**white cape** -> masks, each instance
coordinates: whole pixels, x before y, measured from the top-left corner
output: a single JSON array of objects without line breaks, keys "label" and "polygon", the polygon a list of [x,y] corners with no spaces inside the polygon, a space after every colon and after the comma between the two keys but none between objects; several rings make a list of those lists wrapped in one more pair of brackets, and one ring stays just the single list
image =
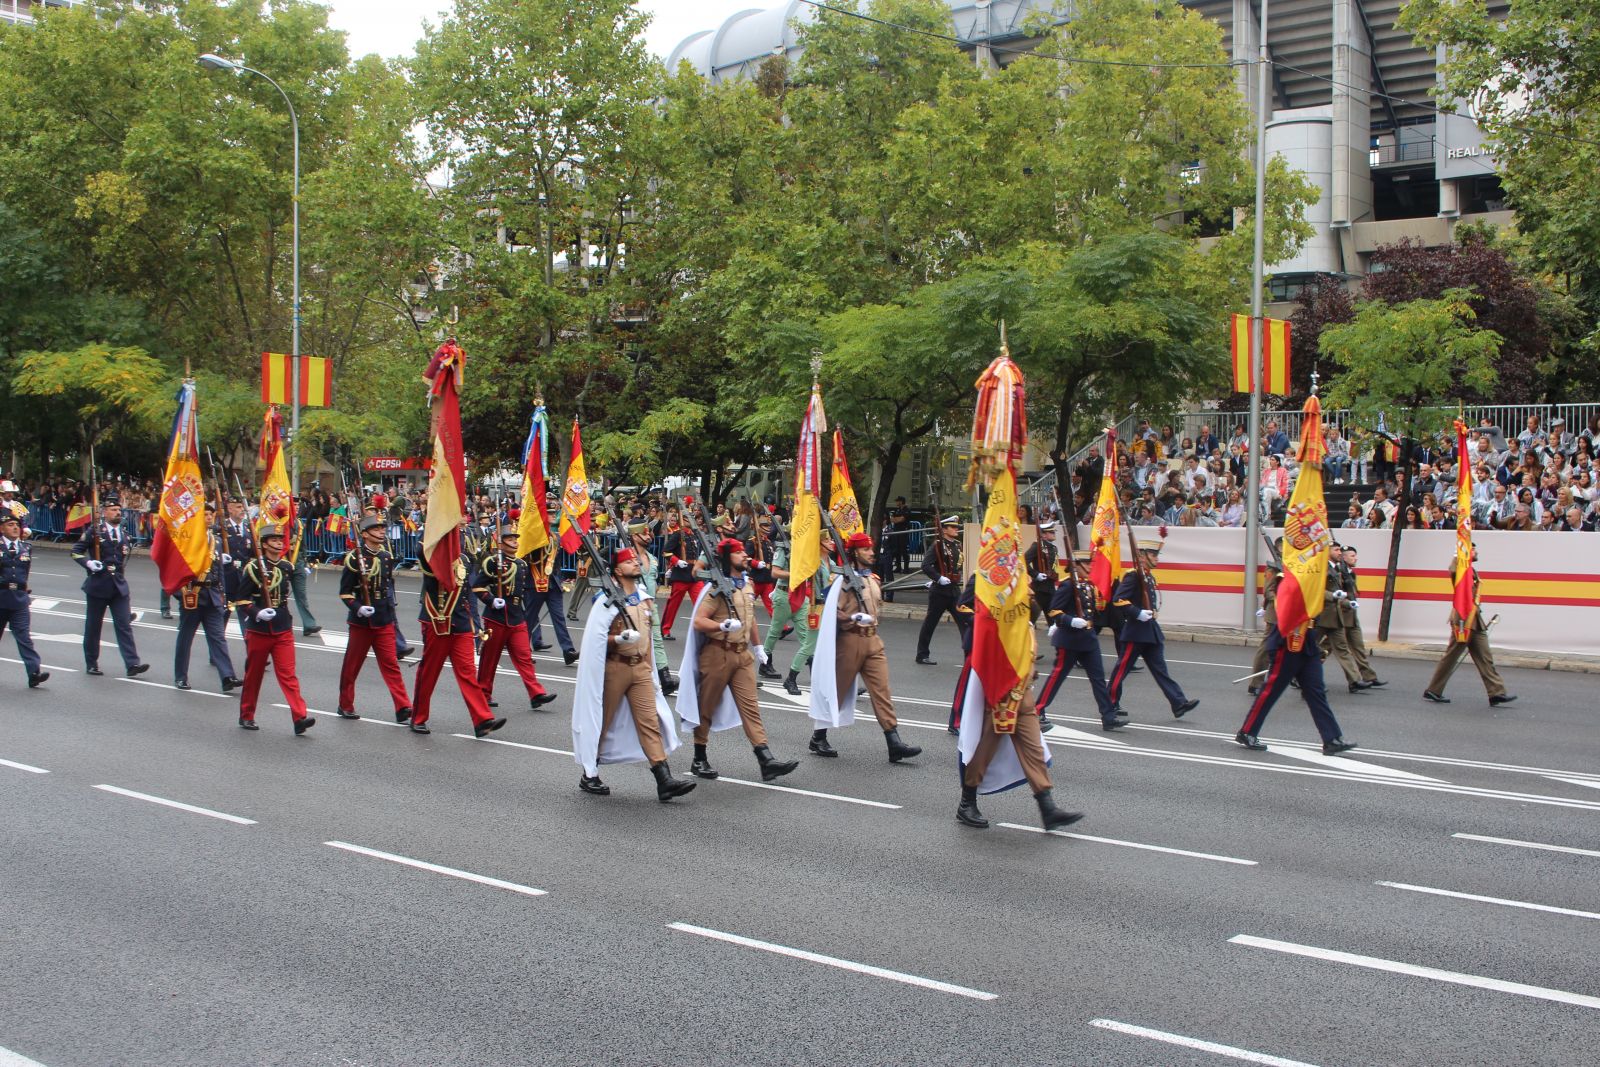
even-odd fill
[{"label": "white cape", "polygon": [[[639,743],[633,720],[634,711],[625,695],[606,735],[601,736],[607,635],[618,610],[597,594],[581,641],[578,678],[572,708],[572,729],[575,760],[589,777],[597,776],[599,764],[640,762],[648,760]],[[664,749],[669,755],[680,743],[677,720],[660,688],[658,679],[653,678],[653,689]],[[647,599],[654,599],[641,587],[638,595]],[[648,650],[647,635],[638,647]]]},{"label": "white cape", "polygon": [[[676,711],[683,723],[697,727],[700,721],[699,698],[698,656],[702,645],[702,634],[692,625],[700,604],[711,592],[711,584],[706,582],[689,613],[690,621],[686,632],[684,653],[679,672],[679,688],[676,695]],[[742,719],[730,689],[725,688],[712,718],[711,729],[717,731],[742,726]],[[755,635],[750,633],[749,637],[753,642]]]},{"label": "white cape", "polygon": [[[961,763],[963,768],[976,752],[985,724],[985,695],[982,682],[976,671],[968,671],[964,702],[962,707],[958,741]],[[1026,784],[1026,777],[1014,744],[1002,737],[977,789],[984,794],[998,793]],[[1054,761],[1048,744],[1044,744],[1047,767]]]},{"label": "white cape", "polygon": [[838,700],[837,665],[838,602],[843,586],[843,576],[836,576],[830,586],[821,618],[816,648],[812,663],[809,714],[819,729],[844,728],[855,721],[856,705],[860,690],[859,677],[852,679],[844,702]]}]

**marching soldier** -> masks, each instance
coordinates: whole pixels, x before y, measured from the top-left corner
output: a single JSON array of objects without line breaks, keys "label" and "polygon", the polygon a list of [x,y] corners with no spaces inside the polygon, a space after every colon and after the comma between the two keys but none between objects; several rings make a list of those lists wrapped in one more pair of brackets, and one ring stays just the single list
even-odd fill
[{"label": "marching soldier", "polygon": [[962,579],[962,523],[959,515],[952,514],[941,519],[939,536],[926,551],[921,569],[929,579],[928,591],[929,601],[928,610],[919,634],[916,653],[916,663],[926,665],[937,665],[930,657],[930,643],[937,626],[944,614],[948,613],[955,619],[960,633],[970,622],[956,611]]},{"label": "marching soldier", "polygon": [[[244,501],[236,496],[227,501],[228,516],[224,524],[223,571],[225,597],[230,604],[235,601],[239,579],[245,562],[255,555],[255,540]],[[240,607],[237,612],[242,631],[246,627],[246,608]]]},{"label": "marching soldier", "polygon": [[802,614],[794,614],[789,597],[790,573],[788,569],[791,558],[789,546],[780,546],[774,553],[773,573],[778,578],[776,607],[763,645],[765,656],[760,669],[761,676],[776,679],[781,677],[770,662],[785,627],[798,624],[801,628],[798,646],[787,674],[783,676],[783,688],[792,695],[801,695],[798,679],[798,671],[812,662],[816,650],[819,628],[815,616],[820,609],[820,603],[831,580],[832,574],[829,561],[837,549],[829,528],[824,527],[821,532],[821,551],[817,570],[809,585]]},{"label": "marching soldier", "polygon": [[346,555],[340,574],[339,596],[348,606],[348,638],[341,666],[337,713],[343,719],[360,718],[355,709],[355,685],[369,650],[375,655],[380,673],[390,693],[397,723],[408,723],[413,713],[398,660],[396,613],[397,605],[393,584],[394,560],[386,545],[386,524],[375,516],[361,520],[358,545]]},{"label": "marching soldier", "polygon": [[208,500],[205,505],[212,544],[211,566],[205,575],[185,584],[178,590],[179,618],[174,658],[175,686],[182,691],[191,689],[188,677],[192,645],[197,629],[203,629],[211,663],[218,673],[223,694],[243,684],[235,672],[227,642],[226,632],[228,613],[223,591],[224,577],[228,569],[221,537],[215,530],[216,505]]},{"label": "marching soldier", "polygon": [[[1474,569],[1472,591],[1475,610],[1471,627],[1465,641],[1455,635],[1461,619],[1453,607],[1450,615],[1451,639],[1423,695],[1428,701],[1444,704],[1452,702],[1444,694],[1445,687],[1464,653],[1470,656],[1482,679],[1491,706],[1501,706],[1516,700],[1516,696],[1508,693],[1503,680],[1495,666],[1488,638],[1488,627],[1479,604],[1479,579]],[[1450,575],[1453,588],[1457,573],[1456,562],[1452,560]],[[1477,563],[1477,549],[1473,546],[1472,563]]]},{"label": "marching soldier", "polygon": [[[628,527],[635,557],[640,566],[639,582],[644,588],[654,591],[657,587],[659,568],[656,558],[650,551],[650,527],[648,523],[636,523]],[[652,598],[650,617],[653,660],[663,693],[668,696],[675,694],[680,684],[670,670],[664,646],[660,620],[654,611]]]},{"label": "marching soldier", "polygon": [[42,670],[42,664],[31,638],[31,601],[30,590],[31,544],[24,539],[22,520],[11,510],[0,511],[0,637],[9,626],[25,670],[29,689],[36,688],[49,678],[49,673]]},{"label": "marching soldier", "polygon": [[767,514],[760,514],[752,525],[750,539],[745,543],[749,561],[748,574],[755,597],[765,605],[770,620],[775,612],[772,596],[777,580],[772,568],[770,531],[772,522]]},{"label": "marching soldier", "polygon": [[1125,618],[1121,631],[1122,649],[1108,685],[1108,696],[1113,706],[1119,709],[1121,692],[1128,673],[1135,660],[1142,658],[1168,701],[1174,718],[1181,718],[1199,704],[1199,700],[1187,698],[1178,684],[1169,674],[1164,656],[1164,636],[1157,620],[1160,607],[1160,591],[1153,573],[1162,545],[1160,540],[1147,539],[1137,542],[1138,564],[1123,576],[1113,593],[1113,603],[1123,610]]},{"label": "marching soldier", "polygon": [[1333,755],[1355,748],[1355,744],[1344,739],[1337,721],[1328,703],[1323,677],[1322,658],[1317,644],[1318,632],[1314,627],[1306,633],[1303,646],[1298,652],[1290,650],[1285,639],[1274,622],[1263,645],[1269,650],[1269,665],[1267,674],[1240,730],[1235,737],[1235,742],[1248,749],[1260,751],[1269,747],[1259,740],[1259,733],[1269,711],[1292,681],[1296,681],[1323,741],[1323,753]]},{"label": "marching soldier", "polygon": [[137,676],[148,670],[148,665],[140,662],[133,635],[129,588],[125,576],[126,561],[131,550],[121,527],[122,510],[118,496],[110,495],[103,500],[101,521],[90,524],[74,547],[72,555],[88,574],[81,588],[86,596],[85,630],[83,643],[87,674],[97,677],[103,673],[98,666],[103,620],[108,609],[112,616],[117,642],[129,677]]},{"label": "marching soldier", "polygon": [[1102,722],[1102,730],[1111,731],[1126,725],[1129,721],[1110,699],[1098,641],[1093,632],[1093,620],[1096,609],[1095,589],[1087,579],[1087,565],[1092,554],[1087,550],[1078,550],[1073,556],[1076,566],[1070,569],[1055,589],[1047,611],[1050,624],[1049,635],[1056,652],[1055,664],[1040,690],[1036,700],[1041,729],[1047,729],[1045,711],[1053,701],[1062,683],[1075,667],[1082,667],[1089,680]]},{"label": "marching soldier", "polygon": [[779,761],[771,754],[760,710],[756,678],[755,638],[759,636],[752,585],[746,574],[747,558],[743,543],[730,536],[716,546],[722,570],[732,587],[732,600],[704,590],[694,607],[680,675],[682,682],[677,705],[680,719],[694,724],[694,756],[690,771],[695,777],[712,780],[719,776],[708,762],[707,747],[711,730],[741,725],[753,749],[763,781],[770,781],[796,770],[798,761]]},{"label": "marching soldier", "polygon": [[563,588],[559,578],[553,575],[556,560],[557,544],[553,541],[534,553],[528,558],[532,586],[526,606],[526,612],[533,650],[544,651],[551,647],[543,642],[540,618],[541,611],[547,611],[558,642],[562,650],[565,664],[569,666],[578,660],[579,654],[573,644],[567,625]]},{"label": "marching soldier", "polygon": [[481,738],[505,725],[506,719],[494,717],[488,706],[485,694],[477,679],[474,657],[474,625],[466,602],[472,598],[467,589],[468,563],[458,555],[454,563],[456,584],[453,590],[445,591],[425,559],[418,561],[422,572],[421,608],[418,616],[422,624],[424,648],[417,672],[410,729],[415,733],[427,734],[432,694],[446,662],[450,663],[473,723],[475,736]]},{"label": "marching soldier", "polygon": [[680,604],[687,597],[691,604],[698,599],[702,584],[696,575],[694,563],[696,552],[692,535],[680,522],[678,509],[672,507],[669,511],[662,549],[667,565],[670,594],[662,618],[663,639],[668,641],[675,640],[671,631]]},{"label": "marching soldier", "polygon": [[1276,625],[1275,601],[1278,588],[1282,581],[1281,550],[1282,537],[1273,542],[1274,559],[1263,590],[1263,606],[1257,612],[1258,618],[1263,618],[1266,631],[1253,656],[1251,680],[1246,692],[1252,697],[1258,694],[1260,687],[1260,679],[1266,675],[1272,654],[1266,645],[1266,637]]},{"label": "marching soldier", "polygon": [[482,603],[481,614],[487,632],[479,658],[478,679],[490,707],[497,707],[493,694],[496,671],[503,650],[507,652],[528,694],[531,711],[555,700],[556,696],[546,691],[538,680],[529,640],[524,609],[531,587],[528,561],[517,558],[519,532],[517,526],[508,524],[500,528],[499,548],[482,558],[478,571],[478,583],[473,590]]},{"label": "marching soldier", "polygon": [[295,735],[300,735],[315,725],[315,718],[310,716],[298,684],[292,618],[287,610],[293,566],[284,556],[285,540],[283,528],[269,524],[261,528],[258,535],[261,554],[247,561],[242,568],[233,606],[244,611],[247,660],[240,701],[239,726],[245,730],[258,730],[255,720],[257,700],[269,658],[281,690],[291,710]]},{"label": "marching soldier", "polygon": [[890,692],[887,658],[877,628],[882,588],[873,568],[876,556],[871,536],[858,532],[846,541],[847,554],[841,566],[848,567],[860,580],[862,593],[846,592],[844,575],[835,576],[822,615],[810,700],[810,715],[816,725],[809,745],[811,752],[824,757],[837,756],[827,737],[828,728],[841,728],[854,722],[857,691],[863,683],[869,694],[875,716],[884,734],[891,763],[918,756],[923,749],[902,742]]},{"label": "marching soldier", "polygon": [[1032,594],[1030,605],[1033,620],[1036,621],[1052,602],[1057,584],[1057,570],[1058,552],[1051,539],[1056,528],[1055,521],[1045,521],[1036,525],[1036,542],[1025,551],[1024,560],[1029,576]]},{"label": "marching soldier", "polygon": [[1351,693],[1359,693],[1370,687],[1362,679],[1361,672],[1344,637],[1354,619],[1355,609],[1350,602],[1350,583],[1347,579],[1340,546],[1335,542],[1330,548],[1325,581],[1324,605],[1315,622],[1319,646],[1323,651],[1324,659],[1331,654],[1344,672]]},{"label": "marching soldier", "polygon": [[303,635],[309,637],[319,633],[321,628],[310,609],[306,583],[310,572],[307,554],[304,550],[305,521],[297,516],[293,528],[293,554],[289,561],[291,565],[291,593],[301,621]]},{"label": "marching soldier", "polygon": [[[601,763],[648,762],[657,784],[658,801],[664,803],[692,791],[698,783],[673,777],[666,758],[679,743],[676,717],[664,699],[641,643],[651,623],[653,591],[640,582],[640,564],[633,549],[623,548],[614,554],[611,569],[623,600],[621,609],[598,599],[589,615],[573,707],[574,755],[582,770],[579,786],[583,792],[599,796],[610,795],[610,789],[597,775]],[[617,716],[624,715],[633,723],[631,731],[616,725]]]},{"label": "marching soldier", "polygon": [[1344,587],[1348,595],[1345,601],[1350,607],[1345,626],[1344,639],[1356,665],[1362,682],[1366,688],[1379,688],[1389,684],[1377,676],[1371,665],[1369,653],[1365,642],[1359,615],[1358,562],[1358,551],[1354,545],[1348,545],[1343,548]]},{"label": "marching soldier", "polygon": [[[982,714],[963,714],[959,730],[960,764],[962,787],[956,817],[959,822],[975,828],[988,828],[989,822],[976,805],[978,792],[990,794],[1008,789],[1025,781],[1035,797],[1045,830],[1055,830],[1075,823],[1083,818],[1083,813],[1062,811],[1054,802],[1049,767],[1050,758],[1044,744],[1031,690],[1024,682],[1014,724],[1005,734],[997,731],[992,709],[985,698]],[[1002,755],[1001,741],[1010,738],[1012,752]]]}]

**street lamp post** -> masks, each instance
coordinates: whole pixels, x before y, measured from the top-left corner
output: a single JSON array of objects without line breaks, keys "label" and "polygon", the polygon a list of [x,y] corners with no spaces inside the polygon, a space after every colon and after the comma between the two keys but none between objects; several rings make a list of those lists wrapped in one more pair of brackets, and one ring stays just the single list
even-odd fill
[{"label": "street lamp post", "polygon": [[[291,367],[291,420],[289,438],[291,447],[297,439],[300,417],[301,366],[300,359],[301,295],[299,213],[300,183],[300,139],[297,113],[289,96],[277,82],[263,72],[212,53],[207,53],[198,57],[198,62],[209,69],[254,74],[261,77],[274,87],[284,99],[291,119],[293,139],[292,258],[293,297]],[[299,460],[297,450],[290,448],[292,492],[299,491]]]}]

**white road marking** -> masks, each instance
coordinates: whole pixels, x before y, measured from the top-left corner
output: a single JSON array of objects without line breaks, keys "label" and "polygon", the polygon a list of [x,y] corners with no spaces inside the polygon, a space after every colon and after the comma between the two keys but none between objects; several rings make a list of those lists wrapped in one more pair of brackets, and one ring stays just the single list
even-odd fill
[{"label": "white road marking", "polygon": [[[382,725],[409,728],[407,723],[392,722],[387,719],[371,716],[361,716],[358,721]],[[308,713],[316,715],[323,715],[333,719],[339,719],[338,713],[315,708],[307,707]],[[289,704],[281,703],[273,703],[271,707],[290,710]]]},{"label": "white road marking", "polygon": [[[55,608],[59,605],[60,601],[56,599],[39,598],[35,597],[31,601],[30,607],[34,609],[43,610],[51,610]],[[51,573],[49,572],[34,572],[37,573]]]},{"label": "white road marking", "polygon": [[256,821],[206,808],[196,806],[125,789],[107,784],[97,784],[93,788],[111,793],[193,813],[207,816],[241,825],[255,825]]},{"label": "white road marking", "polygon": [[61,635],[35,632],[30,635],[35,642],[59,643],[81,645],[83,639],[81,635]]},{"label": "white road marking", "polygon": [[778,791],[884,809],[899,810],[901,805],[803,789],[766,783],[721,776],[716,781]]},{"label": "white road marking", "polygon": [[531,750],[551,754],[563,755],[571,757],[575,754],[570,750],[565,750],[503,740],[490,737],[477,738],[473,735],[453,734],[449,736],[457,738]]},{"label": "white road marking", "polygon": [[1393,768],[1362,762],[1342,756],[1331,756],[1316,750],[1285,747],[1276,747],[1277,754],[1307,762],[1354,773],[1424,782],[1437,782],[1441,780]]},{"label": "white road marking", "polygon": [[[41,663],[42,670],[49,672],[79,673],[79,669],[70,667],[45,663]],[[0,662],[4,662],[22,665],[24,661],[7,657],[0,657]]]},{"label": "white road marking", "polygon": [[1238,935],[1229,939],[1231,943],[1392,973],[1421,977],[1438,981],[1600,1010],[1600,997],[1547,988],[1316,947],[1245,935]]},{"label": "white road marking", "polygon": [[0,1047],[0,1067],[45,1067],[41,1063],[5,1048]]},{"label": "white road marking", "polygon": [[962,986],[847,960],[680,922],[668,923],[669,929],[832,967],[928,989],[986,1001],[998,1000],[998,995]]},{"label": "white road marking", "polygon": [[30,773],[37,774],[46,774],[50,772],[46,769],[37,767],[23,763],[4,759],[0,759],[0,766],[4,766]]},{"label": "white road marking", "polygon": [[548,891],[457,869],[339,841],[325,841],[325,845],[346,851],[464,880],[529,896],[546,896]]},{"label": "white road marking", "polygon": [[1589,919],[1600,919],[1599,913],[1467,893],[1395,882],[1379,881],[1377,885],[1413,892],[1487,903]]},{"label": "white road marking", "polygon": [[1043,735],[1046,739],[1065,742],[1075,741],[1093,745],[1126,746],[1128,742],[1114,737],[1111,733],[1102,731],[1098,734],[1066,727],[1058,723],[1052,723],[1052,728]]},{"label": "white road marking", "polygon": [[1047,831],[1040,827],[1004,822],[1000,822],[1001,827],[1068,838],[1181,856],[1237,865],[1256,866],[1258,861],[1122,840],[1095,836],[1059,830]]},{"label": "white road marking", "polygon": [[195,688],[187,690],[180,690],[175,685],[134,678],[120,677],[114,681],[166,689],[181,693],[219,698],[234,701],[238,701],[237,697],[230,694],[216,693]]},{"label": "white road marking", "polygon": [[1454,833],[1453,837],[1458,839],[1515,846],[1520,847],[1595,857],[1600,857],[1600,851],[1574,847],[1517,840],[1463,833]]},{"label": "white road marking", "polygon": [[781,689],[767,694],[764,690],[764,695],[769,695],[783,701],[802,707],[808,708],[810,703],[809,695],[804,694],[797,696]]},{"label": "white road marking", "polygon": [[1596,779],[1556,776],[1546,776],[1560,782],[1592,788],[1600,789],[1600,779]]},{"label": "white road marking", "polygon": [[1107,1019],[1091,1020],[1090,1025],[1128,1035],[1140,1037],[1248,1062],[1276,1067],[1314,1067],[1307,1063],[1194,1038]]},{"label": "white road marking", "polygon": [[343,632],[323,630],[318,634],[313,636],[319,636],[326,647],[337,649],[341,651],[346,649],[348,642],[348,632]]}]

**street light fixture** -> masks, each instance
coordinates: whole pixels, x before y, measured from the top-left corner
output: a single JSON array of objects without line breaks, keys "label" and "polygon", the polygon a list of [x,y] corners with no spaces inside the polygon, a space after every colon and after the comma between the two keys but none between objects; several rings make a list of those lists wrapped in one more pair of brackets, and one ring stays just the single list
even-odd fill
[{"label": "street light fixture", "polygon": [[[300,186],[300,137],[297,113],[289,96],[277,82],[263,72],[213,53],[206,53],[198,56],[198,62],[207,69],[254,74],[261,77],[274,87],[284,99],[290,115],[293,135],[292,247],[293,271],[293,299],[291,369],[291,421],[289,439],[292,446],[298,435],[300,415],[301,366],[300,361],[301,299],[299,216]],[[297,452],[291,447],[291,479],[294,493],[299,491],[299,460]]]}]

